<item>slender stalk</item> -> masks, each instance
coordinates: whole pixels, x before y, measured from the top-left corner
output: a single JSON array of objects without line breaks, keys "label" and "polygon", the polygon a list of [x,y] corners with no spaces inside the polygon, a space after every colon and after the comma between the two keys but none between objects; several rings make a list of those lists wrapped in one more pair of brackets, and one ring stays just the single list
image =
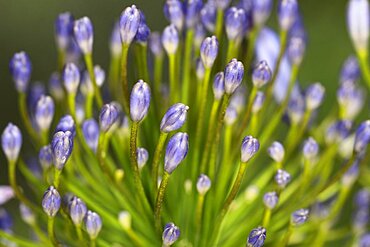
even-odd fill
[{"label": "slender stalk", "polygon": [[57,58],[57,67],[59,72],[62,72],[63,68],[65,64],[65,62],[66,54],[64,50],[60,49],[58,49]]},{"label": "slender stalk", "polygon": [[54,176],[54,181],[53,183],[55,188],[58,189],[60,182],[60,176],[62,171],[58,169],[55,168],[54,171],[55,169]]},{"label": "slender stalk", "polygon": [[26,94],[24,93],[20,93],[19,96],[18,101],[20,114],[21,114],[22,121],[28,133],[36,144],[37,144],[37,148],[40,144],[40,141],[38,133],[37,133],[33,127],[31,122],[31,118],[29,116],[27,111],[27,107]]},{"label": "slender stalk", "polygon": [[160,102],[161,96],[161,88],[163,69],[163,56],[155,56],[154,63],[154,80],[153,84],[154,88],[154,93],[155,101],[158,105],[158,102]]},{"label": "slender stalk", "polygon": [[263,219],[262,224],[263,227],[266,228],[269,226],[270,221],[272,213],[272,210],[268,208],[265,208]]},{"label": "slender stalk", "polygon": [[96,245],[96,240],[95,239],[91,239],[90,242],[90,247],[95,247]]},{"label": "slender stalk", "polygon": [[258,90],[258,88],[254,86],[253,87],[251,93],[250,93],[247,106],[246,111],[243,115],[243,118],[242,123],[240,129],[240,133],[238,136],[238,140],[240,139],[243,134],[244,133],[245,133],[247,127],[254,101],[255,98],[257,94]]},{"label": "slender stalk", "polygon": [[277,244],[276,247],[285,247],[289,242],[291,236],[293,232],[293,227],[290,223],[288,229],[280,243]]},{"label": "slender stalk", "polygon": [[367,85],[370,90],[370,66],[368,62],[368,52],[365,50],[361,51],[360,50],[357,54],[360,65],[360,68],[364,79],[367,84]]},{"label": "slender stalk", "polygon": [[204,195],[200,195],[199,193],[196,209],[196,216],[195,220],[196,234],[195,242],[196,244],[199,242],[200,234],[202,227],[202,218],[203,214],[204,200]]},{"label": "slender stalk", "polygon": [[162,154],[164,145],[168,136],[168,133],[161,132],[159,138],[154,155],[152,166],[152,180],[154,195],[156,194],[157,188],[158,171],[160,159]]},{"label": "slender stalk", "polygon": [[74,120],[76,120],[76,111],[75,102],[76,94],[68,93],[68,107],[71,114]]},{"label": "slender stalk", "polygon": [[136,45],[137,49],[137,57],[140,61],[141,66],[137,69],[139,69],[139,74],[142,79],[147,82],[149,82],[149,76],[147,60],[147,45],[145,44],[138,44]]},{"label": "slender stalk", "polygon": [[121,92],[118,92],[119,84],[118,85],[119,79],[119,75],[120,61],[120,57],[118,56],[112,56],[110,61],[109,74],[109,86],[111,95],[116,99],[118,99],[120,95]]},{"label": "slender stalk", "polygon": [[162,231],[161,230],[161,209],[165,193],[168,183],[169,177],[170,179],[170,174],[165,171],[163,175],[157,195],[156,199],[155,214],[154,213],[155,221],[155,225],[158,232]]},{"label": "slender stalk", "polygon": [[53,245],[53,246],[58,247],[59,245],[55,235],[54,228],[54,217],[48,217],[48,225],[47,230],[48,228],[48,234],[51,241]]},{"label": "slender stalk", "polygon": [[249,34],[248,40],[248,44],[246,56],[244,62],[245,68],[250,68],[252,61],[254,53],[255,43],[260,30],[260,28],[258,27],[254,27]]},{"label": "slender stalk", "polygon": [[94,95],[90,93],[86,95],[85,102],[85,115],[86,119],[88,119],[92,117],[93,115],[93,103]]},{"label": "slender stalk", "polygon": [[186,104],[190,103],[189,102],[189,98],[190,84],[189,85],[190,77],[190,65],[192,61],[191,57],[193,48],[193,44],[194,30],[192,29],[188,29],[186,33],[184,53],[183,73],[182,96],[182,102]]},{"label": "slender stalk", "polygon": [[173,103],[177,101],[177,98],[178,92],[176,84],[178,83],[176,80],[176,54],[169,54],[169,72],[170,90],[170,102]]},{"label": "slender stalk", "polygon": [[216,23],[215,34],[218,40],[221,41],[223,29],[223,23],[224,15],[224,11],[221,9],[217,9]]},{"label": "slender stalk", "polygon": [[229,40],[227,52],[226,61],[230,61],[231,59],[236,58],[236,42],[233,40]]},{"label": "slender stalk", "polygon": [[129,45],[122,44],[121,63],[121,80],[123,95],[123,99],[121,99],[122,101],[124,110],[126,114],[129,114],[129,90],[127,74],[127,65],[128,53]]},{"label": "slender stalk", "polygon": [[81,227],[81,225],[76,225],[75,227],[78,239],[82,244],[84,242],[83,235]]},{"label": "slender stalk", "polygon": [[97,105],[99,109],[103,106],[103,100],[101,95],[100,90],[96,82],[95,74],[94,71],[94,67],[93,63],[92,56],[91,54],[86,54],[84,57],[89,76],[92,82],[94,90],[94,94]]}]

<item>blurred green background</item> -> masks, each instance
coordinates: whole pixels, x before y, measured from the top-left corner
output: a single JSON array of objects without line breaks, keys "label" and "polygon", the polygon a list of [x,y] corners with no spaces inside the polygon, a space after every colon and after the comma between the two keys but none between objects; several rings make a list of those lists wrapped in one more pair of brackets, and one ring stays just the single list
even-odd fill
[{"label": "blurred green background", "polygon": [[[0,0],[0,89],[0,129],[3,129],[7,122],[12,121],[19,124],[16,96],[13,84],[8,71],[8,63],[13,53],[23,50],[30,54],[33,65],[32,81],[38,81],[47,82],[49,76],[56,66],[56,56],[54,40],[54,21],[59,12],[71,11],[76,18],[89,15],[94,25],[94,58],[96,63],[102,65],[104,69],[108,69],[109,54],[108,43],[113,23],[119,16],[121,11],[128,5],[135,4],[145,12],[148,24],[152,30],[160,30],[167,24],[162,11],[163,0],[33,0]],[[304,22],[308,33],[309,40],[306,56],[298,79],[304,84],[314,81],[321,81],[327,88],[327,95],[326,106],[323,111],[330,111],[330,105],[335,103],[334,99],[338,78],[338,72],[343,61],[353,50],[347,34],[345,18],[345,12],[347,0],[299,0]],[[276,17],[274,14],[270,19],[269,24],[276,28]]]}]

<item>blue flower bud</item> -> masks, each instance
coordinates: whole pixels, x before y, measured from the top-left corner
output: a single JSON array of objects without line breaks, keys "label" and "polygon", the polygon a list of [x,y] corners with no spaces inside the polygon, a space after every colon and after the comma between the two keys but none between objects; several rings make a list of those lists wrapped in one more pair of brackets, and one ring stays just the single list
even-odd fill
[{"label": "blue flower bud", "polygon": [[238,88],[241,83],[243,79],[244,73],[244,67],[242,63],[236,59],[232,59],[226,66],[224,71],[225,79],[225,90],[226,94],[231,95]]},{"label": "blue flower bud", "polygon": [[136,34],[134,38],[135,41],[142,44],[146,44],[149,38],[150,32],[150,30],[148,26],[145,21],[141,20]]},{"label": "blue flower bud", "polygon": [[285,188],[288,183],[290,182],[291,178],[290,174],[286,171],[281,169],[278,169],[276,174],[274,178],[277,185],[281,188]]},{"label": "blue flower bud", "polygon": [[348,5],[347,12],[347,24],[348,30],[354,46],[357,51],[366,51],[368,43],[369,38],[370,24],[370,13],[369,4],[368,0],[350,0]]},{"label": "blue flower bud", "polygon": [[132,121],[137,122],[139,122],[143,120],[146,116],[148,112],[150,104],[151,95],[150,88],[148,84],[142,80],[139,80],[133,87],[130,97],[130,114]]},{"label": "blue flower bud", "polygon": [[34,225],[36,222],[36,217],[34,213],[33,213],[31,209],[24,204],[22,203],[20,203],[19,207],[20,211],[20,215],[23,221],[30,225]]},{"label": "blue flower bud", "polygon": [[360,237],[358,246],[361,247],[370,247],[370,233],[365,233],[367,234],[364,234]]},{"label": "blue flower bud", "polygon": [[363,188],[356,193],[355,198],[355,202],[357,207],[360,208],[368,208],[370,205],[370,192],[367,188]]},{"label": "blue flower bud", "polygon": [[149,156],[149,155],[148,151],[144,148],[137,148],[136,155],[137,153],[137,160],[138,166],[140,170],[144,167],[148,160]]},{"label": "blue flower bud", "polygon": [[65,51],[67,48],[72,37],[73,33],[73,28],[74,18],[71,13],[67,12],[66,12],[59,14],[56,20],[55,21],[55,32],[56,42],[59,50]]},{"label": "blue flower bud", "polygon": [[77,64],[80,62],[80,58],[82,54],[82,52],[77,42],[74,37],[74,39],[71,39],[71,41],[69,44],[68,48],[66,52],[66,59],[65,59],[67,63],[73,63]]},{"label": "blue flower bud", "polygon": [[54,134],[51,144],[52,153],[53,155],[53,162],[56,169],[61,170],[62,170],[67,161],[71,154],[73,147],[73,140],[72,133],[69,131],[63,132],[65,131],[59,131]]},{"label": "blue flower bud", "polygon": [[331,144],[334,143],[339,143],[345,139],[350,133],[350,131],[352,127],[352,122],[348,120],[339,120],[341,121],[337,121],[330,125],[326,132],[325,138],[327,143]]},{"label": "blue flower bud", "polygon": [[260,88],[263,86],[271,80],[272,74],[270,69],[266,61],[264,60],[262,61],[260,61],[254,69],[252,75],[252,80],[255,87]]},{"label": "blue flower bud", "polygon": [[102,132],[106,132],[115,127],[118,121],[119,117],[119,113],[120,111],[116,104],[112,103],[108,104],[105,104],[102,108],[100,112],[99,119],[100,128]]},{"label": "blue flower bud", "polygon": [[162,44],[167,54],[171,55],[176,53],[179,43],[179,34],[175,26],[176,25],[171,24],[164,29],[161,40],[162,40]]},{"label": "blue flower bud", "polygon": [[120,33],[120,28],[118,20],[114,25],[111,35],[110,42],[110,49],[112,56],[117,58],[121,56],[122,48],[122,43]]},{"label": "blue flower bud", "polygon": [[247,243],[247,247],[262,247],[266,238],[266,229],[262,227],[258,227],[258,228],[253,229],[250,233],[248,237]]},{"label": "blue flower bud", "polygon": [[96,213],[89,210],[88,210],[85,216],[84,220],[85,228],[91,240],[92,239],[96,239],[102,227],[102,221],[99,215]]},{"label": "blue flower bud", "polygon": [[299,66],[301,63],[303,59],[304,54],[306,49],[306,40],[303,38],[299,36],[295,36],[290,38],[287,47],[287,54],[290,62],[295,65]]},{"label": "blue flower bud", "polygon": [[188,109],[189,111],[189,107],[181,103],[177,103],[177,104],[172,105],[167,111],[162,119],[160,126],[160,128],[161,132],[168,133],[172,131],[176,130],[182,127],[186,120],[187,114]]},{"label": "blue flower bud", "polygon": [[94,88],[89,74],[88,71],[84,71],[82,75],[82,77],[80,87],[80,91],[83,96],[93,95],[94,93]]},{"label": "blue flower bud", "polygon": [[229,106],[226,111],[224,121],[225,121],[225,125],[228,126],[229,126],[233,125],[236,121],[238,117],[238,113],[236,109],[234,107],[230,106]]},{"label": "blue flower bud", "polygon": [[284,158],[285,154],[284,146],[279,142],[275,141],[276,142],[273,142],[271,146],[267,150],[270,157],[276,162],[282,162]]},{"label": "blue flower bud", "polygon": [[279,198],[276,192],[267,192],[269,193],[265,193],[263,197],[263,201],[265,206],[269,209],[274,209],[278,202]]},{"label": "blue flower bud", "polygon": [[48,87],[51,95],[58,101],[62,100],[64,96],[64,92],[60,76],[58,72],[53,72],[50,77],[49,79],[49,83]]},{"label": "blue flower bud", "polygon": [[161,34],[158,32],[152,32],[149,37],[149,47],[151,51],[155,56],[162,57],[163,55],[163,47],[161,41]]},{"label": "blue flower bud", "polygon": [[27,105],[28,111],[34,114],[35,109],[38,101],[41,96],[46,94],[46,90],[45,85],[40,82],[34,82],[36,83],[32,84],[28,91],[27,98]]},{"label": "blue flower bud", "polygon": [[184,12],[183,3],[179,0],[166,0],[163,10],[166,18],[171,24],[175,25],[178,30],[182,30],[184,22]]},{"label": "blue flower bud", "polygon": [[290,120],[293,124],[298,124],[302,119],[304,114],[305,108],[305,100],[300,90],[301,89],[294,90],[293,88],[293,91],[289,100],[287,112]]},{"label": "blue flower bud", "polygon": [[227,8],[230,4],[231,0],[214,0],[214,2],[216,5],[218,9],[222,9],[223,10]]},{"label": "blue flower bud", "polygon": [[310,137],[304,142],[303,149],[303,156],[307,159],[312,159],[317,156],[317,155],[319,151],[319,146],[317,142],[311,137]]},{"label": "blue flower bud", "polygon": [[263,26],[270,15],[273,3],[273,1],[271,0],[252,0],[252,9],[253,25],[258,26],[256,27],[261,27]]},{"label": "blue flower bud", "polygon": [[10,72],[14,81],[16,89],[19,93],[25,93],[27,89],[30,80],[32,69],[32,65],[29,56],[24,52],[22,51],[18,53],[15,53],[10,61],[9,66]]},{"label": "blue flower bud", "polygon": [[215,75],[213,85],[213,91],[215,100],[220,100],[224,94],[225,93],[224,78],[224,72],[219,72]]},{"label": "blue flower bud", "polygon": [[197,190],[199,194],[204,196],[207,193],[211,186],[211,181],[209,177],[204,174],[202,174],[198,177],[197,186]]},{"label": "blue flower bud", "polygon": [[120,27],[120,31],[122,44],[127,45],[131,44],[138,30],[140,22],[141,17],[140,12],[135,5],[130,6],[132,7],[127,7],[121,14],[119,23]]},{"label": "blue flower bud", "polygon": [[165,157],[165,161],[164,168],[167,173],[171,174],[184,159],[186,157],[189,147],[189,141],[188,134],[180,132],[174,135],[169,141],[167,145]]},{"label": "blue flower bud", "polygon": [[219,46],[217,38],[214,36],[210,36],[212,37],[207,37],[202,43],[200,49],[200,53],[203,64],[205,68],[211,68],[213,65],[218,53],[218,46]]},{"label": "blue flower bud", "polygon": [[307,209],[300,209],[292,213],[291,218],[291,224],[295,226],[299,226],[305,223],[308,219],[309,214],[309,210]]},{"label": "blue flower bud", "polygon": [[254,113],[258,113],[261,109],[263,105],[265,98],[265,94],[263,92],[259,91],[256,95],[252,106],[252,112]]},{"label": "blue flower bud", "polygon": [[67,63],[64,68],[62,76],[65,89],[66,89],[67,93],[72,94],[76,94],[80,81],[80,72],[78,68],[75,64],[71,63]]},{"label": "blue flower bud", "polygon": [[167,223],[164,228],[163,235],[162,233],[163,246],[169,246],[173,244],[179,237],[180,235],[180,231],[178,227],[173,223]]},{"label": "blue flower bud", "polygon": [[52,121],[53,120],[54,112],[55,108],[54,103],[51,97],[42,95],[39,99],[36,106],[35,113],[34,117],[38,126],[41,131],[45,131],[49,129]]},{"label": "blue flower bud", "polygon": [[8,123],[7,127],[4,130],[1,137],[2,139],[2,148],[9,162],[10,161],[16,161],[18,158],[19,154],[22,144],[22,135],[18,127],[17,126],[12,124],[13,123]]},{"label": "blue flower bud", "polygon": [[202,0],[187,0],[186,5],[186,13],[185,20],[186,26],[188,29],[192,28],[196,25],[199,20],[200,9],[201,10],[203,6],[203,4]]},{"label": "blue flower bud", "polygon": [[361,74],[360,68],[356,57],[352,55],[347,58],[342,66],[342,67],[340,75],[340,83],[343,83],[347,81],[355,82],[358,81],[359,78]]},{"label": "blue flower bud", "polygon": [[89,120],[85,120],[82,125],[82,130],[86,143],[89,147],[91,149],[95,152],[96,152],[98,144],[99,134],[100,134],[99,130],[99,126],[97,122],[93,119],[87,119]]},{"label": "blue flower bud", "polygon": [[325,92],[325,88],[319,83],[313,83],[315,84],[311,84],[306,90],[305,95],[306,108],[309,110],[314,110],[318,108],[322,102],[324,97]]},{"label": "blue flower bud", "polygon": [[342,118],[351,120],[355,118],[362,109],[365,102],[365,98],[363,90],[357,86],[355,82],[349,79],[341,83],[341,84],[337,92],[337,98],[342,116]]},{"label": "blue flower bud", "polygon": [[215,30],[216,17],[217,13],[217,8],[214,2],[215,1],[207,1],[207,2],[203,7],[201,10],[200,15],[201,13],[201,20],[204,26],[209,32],[213,33]]},{"label": "blue flower bud", "polygon": [[230,7],[232,8],[228,9],[225,15],[225,28],[228,39],[231,40],[235,41],[235,40],[243,38],[244,35],[247,28],[248,23],[248,20],[245,12],[244,9],[239,9],[235,7]]},{"label": "blue flower bud", "polygon": [[54,132],[55,133],[61,131],[65,132],[68,131],[72,133],[72,136],[75,136],[76,134],[76,130],[75,123],[72,117],[73,116],[68,115],[64,115],[59,121]]},{"label": "blue flower bud", "polygon": [[53,162],[53,157],[52,150],[50,145],[45,145],[47,146],[44,146],[40,149],[38,159],[39,157],[39,161],[44,170],[48,169],[51,166]]},{"label": "blue flower bud", "polygon": [[[10,199],[14,198],[15,194],[12,187],[11,186],[1,185],[0,186],[0,205],[2,205],[9,201]],[[1,226],[0,228],[1,230]]]},{"label": "blue flower bud", "polygon": [[291,28],[295,21],[297,17],[298,13],[298,4],[296,0],[280,0],[278,6],[278,17],[280,28],[285,31],[287,31]]},{"label": "blue flower bud", "polygon": [[42,202],[42,206],[45,213],[50,217],[55,217],[55,216],[59,210],[61,205],[61,198],[59,192],[52,186],[50,186],[45,192],[43,196]]},{"label": "blue flower bud", "polygon": [[354,147],[354,151],[358,153],[360,153],[366,150],[367,146],[370,142],[370,120],[365,120],[367,121],[362,122],[358,128],[356,132]]},{"label": "blue flower bud", "polygon": [[87,212],[87,207],[85,203],[79,198],[75,196],[69,201],[69,206],[68,204],[69,210],[69,214],[71,218],[71,219],[76,226],[80,226]]},{"label": "blue flower bud", "polygon": [[[0,229],[3,231],[7,232],[11,232],[12,230],[13,224],[13,220],[11,214],[3,208],[0,208]],[[2,244],[5,243],[2,239]]]},{"label": "blue flower bud", "polygon": [[92,53],[93,39],[93,26],[90,19],[88,17],[84,17],[75,21],[73,31],[74,29],[74,34],[75,40],[83,54],[90,54]]},{"label": "blue flower bud", "polygon": [[260,146],[259,141],[255,138],[251,136],[245,136],[242,142],[241,149],[241,161],[244,163],[248,162],[257,152],[258,151]]},{"label": "blue flower bud", "polygon": [[103,84],[105,80],[106,75],[104,69],[100,68],[102,67],[98,65],[95,65],[94,68],[94,73],[96,81],[96,83],[98,87],[102,87]]}]

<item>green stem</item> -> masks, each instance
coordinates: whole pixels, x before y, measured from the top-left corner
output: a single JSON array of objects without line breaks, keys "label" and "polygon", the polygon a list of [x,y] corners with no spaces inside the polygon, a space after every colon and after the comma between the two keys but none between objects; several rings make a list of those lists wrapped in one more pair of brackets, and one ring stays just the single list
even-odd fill
[{"label": "green stem", "polygon": [[95,247],[96,245],[96,240],[94,239],[90,239],[90,247]]},{"label": "green stem", "polygon": [[177,101],[177,94],[178,96],[177,88],[176,83],[177,85],[176,76],[176,54],[169,54],[169,71],[170,89],[170,102],[173,103]]},{"label": "green stem", "polygon": [[236,58],[236,42],[233,40],[229,40],[227,52],[226,62],[227,60],[227,62],[234,58]]},{"label": "green stem", "polygon": [[82,244],[84,241],[82,232],[81,225],[76,225],[75,227],[78,239]]},{"label": "green stem", "polygon": [[215,34],[218,40],[221,41],[223,28],[224,11],[221,9],[217,9],[216,24],[215,30]]},{"label": "green stem", "polygon": [[93,103],[94,95],[90,93],[89,92],[86,96],[85,101],[85,118],[88,119],[92,117],[93,115]]},{"label": "green stem", "polygon": [[190,65],[192,61],[191,54],[192,56],[193,44],[194,30],[192,29],[188,29],[186,33],[185,44],[183,71],[183,75],[182,94],[182,102],[186,104],[190,103],[189,102],[189,98],[190,84],[189,85],[190,77]]},{"label": "green stem", "polygon": [[252,61],[254,53],[255,43],[260,30],[260,28],[256,27],[252,29],[249,35],[247,51],[245,61],[245,68],[250,68]]},{"label": "green stem", "polygon": [[155,195],[157,190],[158,172],[159,164],[160,160],[163,150],[164,145],[168,136],[168,133],[161,132],[159,138],[154,155],[152,166],[152,182],[154,194]]},{"label": "green stem", "polygon": [[256,97],[258,90],[258,88],[254,86],[253,86],[252,90],[249,96],[247,107],[245,114],[243,114],[243,118],[242,123],[240,129],[240,133],[237,140],[239,140],[242,136],[244,132],[245,134],[246,128],[247,130],[248,123],[253,105],[255,97]]},{"label": "green stem", "polygon": [[61,73],[65,64],[65,62],[66,54],[64,50],[60,49],[58,49],[57,65],[58,71]]},{"label": "green stem", "polygon": [[272,210],[268,208],[265,208],[263,219],[262,224],[263,227],[266,228],[269,226],[270,221],[272,213]]},{"label": "green stem", "polygon": [[60,182],[60,177],[62,170],[56,169],[55,167],[54,180],[54,184],[53,182],[55,189],[58,189]]},{"label": "green stem", "polygon": [[364,51],[359,51],[357,54],[360,65],[361,70],[363,77],[366,82],[369,89],[370,89],[370,66],[368,62],[368,54],[366,50],[362,50]]},{"label": "green stem", "polygon": [[202,219],[204,203],[204,195],[199,195],[198,198],[196,209],[196,217],[195,221],[196,233],[195,243],[197,244],[199,241],[201,231],[202,227]]},{"label": "green stem", "polygon": [[155,225],[158,232],[162,231],[161,230],[161,209],[165,193],[168,183],[169,177],[170,179],[170,174],[165,171],[163,175],[157,195],[156,199],[155,214],[154,213],[155,219]]},{"label": "green stem", "polygon": [[139,72],[139,77],[143,79],[145,82],[149,82],[149,76],[147,60],[147,45],[145,44],[137,44],[138,58],[140,61],[141,67],[140,65]]},{"label": "green stem", "polygon": [[28,133],[36,144],[37,144],[38,147],[40,145],[40,141],[38,133],[37,133],[33,127],[31,122],[31,118],[29,116],[27,111],[27,107],[26,94],[24,93],[20,93],[19,96],[18,100],[19,106],[19,110],[21,114],[22,121],[25,126]]},{"label": "green stem", "polygon": [[72,93],[68,93],[68,107],[71,114],[74,120],[76,121],[77,117],[76,119],[76,113],[75,102],[76,94]]},{"label": "green stem", "polygon": [[153,84],[154,88],[154,92],[155,102],[158,104],[161,100],[161,88],[163,69],[163,56],[155,56],[154,63],[154,80]]},{"label": "green stem", "polygon": [[121,80],[123,93],[123,97],[122,101],[124,110],[127,115],[129,114],[129,90],[127,74],[127,65],[128,53],[129,45],[122,44],[121,64]]},{"label": "green stem", "polygon": [[15,236],[12,234],[6,232],[2,230],[0,230],[0,237],[6,239],[19,245],[19,246],[26,247],[39,247],[40,245],[40,243],[34,243],[28,239],[25,239],[19,236]]},{"label": "green stem", "polygon": [[54,228],[54,217],[48,217],[48,225],[47,230],[48,228],[48,234],[51,241],[54,246],[57,247],[59,246],[58,242],[55,235]]},{"label": "green stem", "polygon": [[119,73],[120,61],[120,57],[118,56],[112,56],[110,63],[109,72],[109,86],[111,95],[116,99],[118,99],[120,95],[121,92],[118,92],[119,84],[118,86],[119,78]]},{"label": "green stem", "polygon": [[98,86],[96,82],[95,74],[94,71],[94,67],[92,58],[92,54],[86,54],[84,57],[89,76],[92,82],[94,90],[94,94],[97,105],[99,109],[103,106],[103,102],[99,87]]},{"label": "green stem", "polygon": [[289,227],[282,240],[278,245],[277,243],[277,247],[285,247],[289,242],[291,236],[293,232],[293,227],[290,223],[289,226]]}]

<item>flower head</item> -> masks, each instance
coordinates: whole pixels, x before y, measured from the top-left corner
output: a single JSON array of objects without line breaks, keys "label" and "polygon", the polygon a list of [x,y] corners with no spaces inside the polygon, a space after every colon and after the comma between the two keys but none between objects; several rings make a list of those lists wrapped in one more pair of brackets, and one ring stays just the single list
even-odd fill
[{"label": "flower head", "polygon": [[225,90],[226,94],[231,95],[238,88],[241,83],[243,79],[244,73],[244,68],[243,64],[239,61],[235,59],[233,59],[226,65],[224,73],[225,77]]},{"label": "flower head", "polygon": [[285,154],[284,146],[279,142],[276,141],[271,144],[271,145],[268,149],[268,153],[271,158],[275,161],[278,162],[282,162],[284,158]]},{"label": "flower head", "polygon": [[78,68],[75,64],[71,63],[67,63],[64,68],[63,71],[62,75],[64,86],[66,90],[69,94],[76,94],[80,81],[80,72]]},{"label": "flower head", "polygon": [[214,78],[213,89],[214,96],[216,100],[220,100],[224,94],[225,93],[224,76],[224,72],[221,71],[216,74]]},{"label": "flower head", "polygon": [[61,205],[61,198],[58,191],[52,186],[50,186],[45,192],[43,196],[42,205],[44,212],[50,217],[54,217],[57,213],[58,212]]},{"label": "flower head", "polygon": [[266,21],[270,15],[273,3],[273,1],[271,0],[252,0],[252,9],[253,25],[259,27],[263,26]]},{"label": "flower head", "polygon": [[325,92],[325,88],[319,83],[314,83],[307,88],[305,94],[306,108],[310,110],[314,110],[318,107],[319,107],[323,100]]},{"label": "flower head", "polygon": [[59,121],[54,132],[55,133],[61,131],[65,132],[68,131],[72,133],[72,136],[75,136],[76,132],[75,122],[74,121],[71,115],[64,115]]},{"label": "flower head", "polygon": [[114,25],[111,35],[110,42],[110,50],[113,57],[117,57],[117,58],[121,55],[122,49],[122,44],[120,30],[119,21],[117,21]]},{"label": "flower head", "polygon": [[184,23],[184,7],[183,3],[179,0],[166,0],[166,1],[163,8],[165,17],[171,22],[171,24],[175,25],[178,30],[182,30]]},{"label": "flower head", "polygon": [[185,23],[187,28],[193,28],[199,20],[199,16],[201,8],[202,8],[203,4],[202,0],[187,0],[185,6]]},{"label": "flower head", "polygon": [[130,98],[130,113],[131,119],[135,122],[139,122],[143,120],[147,114],[149,109],[151,96],[150,88],[148,84],[142,80],[139,80],[134,86],[131,93]]},{"label": "flower head", "polygon": [[295,21],[297,17],[298,13],[298,5],[297,0],[280,0],[278,6],[278,18],[281,30],[287,31],[291,28]]},{"label": "flower head", "polygon": [[72,152],[73,146],[73,137],[71,132],[69,131],[59,131],[54,134],[51,144],[51,148],[53,156],[53,162],[56,169],[61,170],[62,170]]},{"label": "flower head", "polygon": [[100,128],[102,132],[106,132],[110,130],[113,126],[113,129],[119,118],[119,109],[116,104],[112,103],[108,103],[110,104],[105,104],[102,108],[99,115],[99,120]]},{"label": "flower head", "polygon": [[186,157],[189,147],[189,140],[188,134],[180,132],[176,134],[169,140],[169,141],[167,145],[165,157],[165,161],[164,168],[167,173],[171,174],[184,159]]},{"label": "flower head", "polygon": [[259,149],[260,145],[258,140],[255,138],[251,136],[245,136],[242,142],[241,149],[241,161],[243,162],[247,162],[256,154]]},{"label": "flower head", "polygon": [[291,175],[286,171],[281,169],[278,169],[276,174],[274,178],[277,185],[281,188],[285,188],[288,183],[289,183],[291,179]]},{"label": "flower head", "polygon": [[311,137],[310,137],[304,142],[303,149],[303,156],[307,159],[311,159],[317,156],[319,149],[318,143]]},{"label": "flower head", "polygon": [[360,153],[365,150],[367,146],[370,142],[370,120],[365,120],[367,121],[362,122],[358,128],[356,132],[355,142],[354,147],[354,151],[358,153]]},{"label": "flower head", "polygon": [[279,198],[276,192],[269,192],[264,194],[263,199],[264,204],[267,208],[271,209],[275,208],[276,204],[277,205]]},{"label": "flower head", "polygon": [[186,120],[187,112],[189,109],[189,107],[181,103],[177,103],[177,104],[172,105],[167,111],[162,119],[160,126],[160,128],[161,132],[168,133],[172,131],[176,130],[182,127]]},{"label": "flower head", "polygon": [[149,37],[149,47],[151,51],[155,56],[162,57],[163,55],[163,48],[161,40],[161,34],[158,32],[152,32]]},{"label": "flower head", "polygon": [[93,26],[90,19],[88,17],[84,17],[80,19],[79,19],[74,22],[74,28],[73,26],[75,40],[83,54],[90,54],[92,53],[93,39]]},{"label": "flower head", "polygon": [[211,68],[213,65],[218,53],[218,46],[219,46],[217,38],[214,36],[210,36],[212,37],[207,37],[202,43],[200,49],[200,53],[203,64],[205,68]]},{"label": "flower head", "polygon": [[10,61],[9,66],[10,72],[15,83],[16,90],[20,93],[25,93],[28,87],[29,82],[30,80],[32,69],[32,65],[29,56],[24,52],[22,51],[18,53],[15,53]]},{"label": "flower head", "polygon": [[39,152],[39,161],[42,167],[45,169],[49,168],[52,165],[53,161],[53,156],[52,152],[51,147],[50,145],[46,145],[41,148]]},{"label": "flower head", "polygon": [[235,7],[230,7],[232,8],[228,9],[225,15],[225,28],[228,39],[234,41],[242,38],[243,37],[248,25],[249,25],[246,13],[245,13],[244,9],[239,9]]},{"label": "flower head", "polygon": [[141,16],[140,12],[135,5],[130,6],[132,7],[127,7],[121,14],[119,22],[121,39],[123,45],[130,45],[136,35],[140,24]]},{"label": "flower head", "polygon": [[20,150],[22,145],[22,135],[19,129],[16,125],[11,124],[10,122],[4,130],[1,137],[2,141],[2,147],[3,151],[5,154],[8,161],[16,161],[19,155]]},{"label": "flower head", "polygon": [[164,228],[164,230],[162,235],[163,245],[165,246],[169,246],[173,244],[179,237],[180,235],[180,231],[178,227],[173,223],[167,223]]},{"label": "flower head", "polygon": [[127,211],[121,211],[118,216],[118,220],[124,230],[129,230],[131,228],[132,222],[132,218],[131,214]]},{"label": "flower head", "polygon": [[263,92],[259,91],[258,91],[255,97],[252,107],[252,112],[254,113],[258,113],[262,107],[265,99],[265,94]]},{"label": "flower head", "polygon": [[217,12],[217,8],[214,2],[212,1],[207,1],[206,3],[201,10],[200,15],[201,13],[201,20],[206,29],[210,32],[214,32],[215,28],[216,18]]}]

